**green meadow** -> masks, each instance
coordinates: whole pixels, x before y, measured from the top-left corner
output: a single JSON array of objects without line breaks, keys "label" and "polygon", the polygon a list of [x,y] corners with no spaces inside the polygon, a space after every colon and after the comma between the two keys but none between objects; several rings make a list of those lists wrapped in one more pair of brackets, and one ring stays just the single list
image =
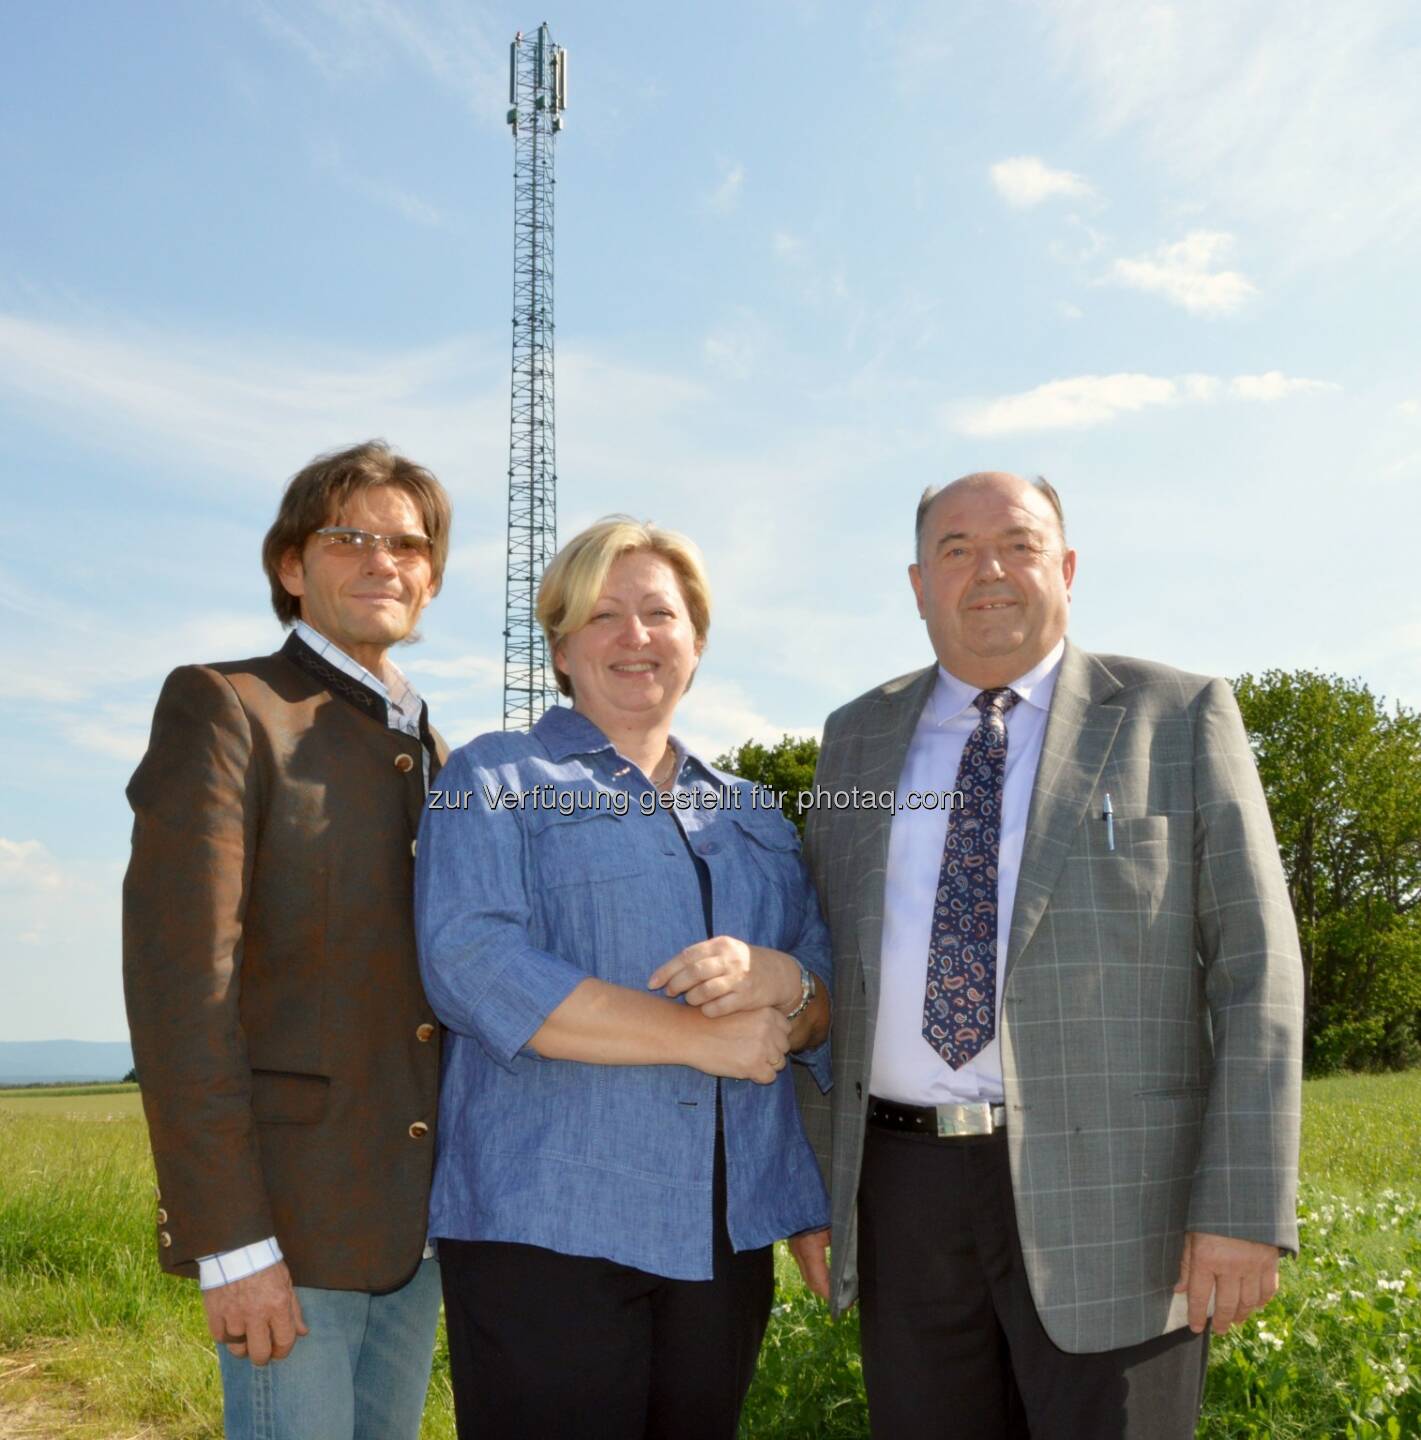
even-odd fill
[{"label": "green meadow", "polygon": [[[55,1436],[62,1440],[181,1440],[220,1436],[220,1391],[195,1286],[163,1278],[154,1259],[152,1175],[135,1088],[0,1091],[0,1437]],[[1213,1346],[1201,1437],[1309,1438],[1421,1436],[1421,1071],[1401,1074],[1335,1077],[1308,1082],[1305,1090],[1302,1217],[1303,1255],[1285,1264],[1282,1293],[1262,1315]],[[855,1319],[833,1326],[781,1254],[779,1292],[742,1432],[753,1438],[866,1436]],[[422,1434],[426,1437],[453,1437],[452,1405],[441,1339]]]}]

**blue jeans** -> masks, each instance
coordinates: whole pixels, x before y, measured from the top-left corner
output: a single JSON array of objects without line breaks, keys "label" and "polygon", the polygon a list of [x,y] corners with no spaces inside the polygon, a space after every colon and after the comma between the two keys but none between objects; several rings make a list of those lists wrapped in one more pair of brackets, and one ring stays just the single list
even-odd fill
[{"label": "blue jeans", "polygon": [[296,1292],[310,1334],[299,1338],[289,1357],[260,1368],[218,1346],[223,1385],[226,1440],[417,1440],[428,1382],[441,1293],[438,1261],[424,1260],[415,1275],[402,1289],[381,1295],[297,1286]]}]

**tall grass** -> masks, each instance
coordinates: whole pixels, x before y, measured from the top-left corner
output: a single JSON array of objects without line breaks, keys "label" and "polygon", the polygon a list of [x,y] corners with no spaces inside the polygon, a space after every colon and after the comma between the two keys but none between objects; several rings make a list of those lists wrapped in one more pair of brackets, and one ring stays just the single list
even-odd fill
[{"label": "tall grass", "polygon": [[[143,1121],[119,1100],[90,1108],[57,1098],[0,1105],[0,1355],[23,1361],[10,1382],[0,1371],[0,1395],[56,1394],[65,1400],[46,1433],[72,1440],[139,1434],[161,1440],[220,1437],[220,1387],[195,1285],[162,1277],[154,1257],[154,1196]],[[1396,1440],[1421,1432],[1421,1074],[1328,1078],[1305,1087],[1301,1258],[1285,1263],[1282,1294],[1262,1316],[1213,1345],[1202,1436],[1210,1440],[1304,1440],[1304,1436]],[[781,1253],[775,1307],[741,1432],[755,1440],[834,1440],[867,1434],[855,1316],[832,1326]],[[422,1438],[450,1440],[454,1428],[442,1327]]]},{"label": "tall grass", "polygon": [[162,1435],[176,1437],[220,1436],[220,1389],[195,1287],[164,1278],[156,1264],[153,1179],[142,1117],[129,1113],[111,1121],[8,1109],[0,1117],[0,1353],[39,1352],[40,1374],[68,1384],[82,1397],[87,1415],[72,1435],[111,1435],[111,1423],[162,1425]]}]

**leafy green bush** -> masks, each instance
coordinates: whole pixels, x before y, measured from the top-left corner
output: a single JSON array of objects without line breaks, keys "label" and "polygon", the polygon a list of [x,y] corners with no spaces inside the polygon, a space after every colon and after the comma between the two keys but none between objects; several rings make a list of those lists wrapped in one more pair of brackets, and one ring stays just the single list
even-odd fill
[{"label": "leafy green bush", "polygon": [[1405,1068],[1421,1057],[1421,715],[1398,705],[1391,710],[1362,683],[1306,671],[1273,671],[1238,678],[1233,684],[1268,801],[1301,940],[1307,1005],[1305,1056],[1310,1075],[1348,1069]]}]

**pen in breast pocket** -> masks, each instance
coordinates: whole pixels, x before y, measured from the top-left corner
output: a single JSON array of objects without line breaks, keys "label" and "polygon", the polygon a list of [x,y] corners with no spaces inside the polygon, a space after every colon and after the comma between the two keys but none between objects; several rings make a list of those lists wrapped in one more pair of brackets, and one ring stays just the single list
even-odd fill
[{"label": "pen in breast pocket", "polygon": [[1104,796],[1101,817],[1105,825],[1108,850],[1113,852],[1115,848],[1114,837],[1114,822],[1113,809],[1110,795],[1107,791]]}]

